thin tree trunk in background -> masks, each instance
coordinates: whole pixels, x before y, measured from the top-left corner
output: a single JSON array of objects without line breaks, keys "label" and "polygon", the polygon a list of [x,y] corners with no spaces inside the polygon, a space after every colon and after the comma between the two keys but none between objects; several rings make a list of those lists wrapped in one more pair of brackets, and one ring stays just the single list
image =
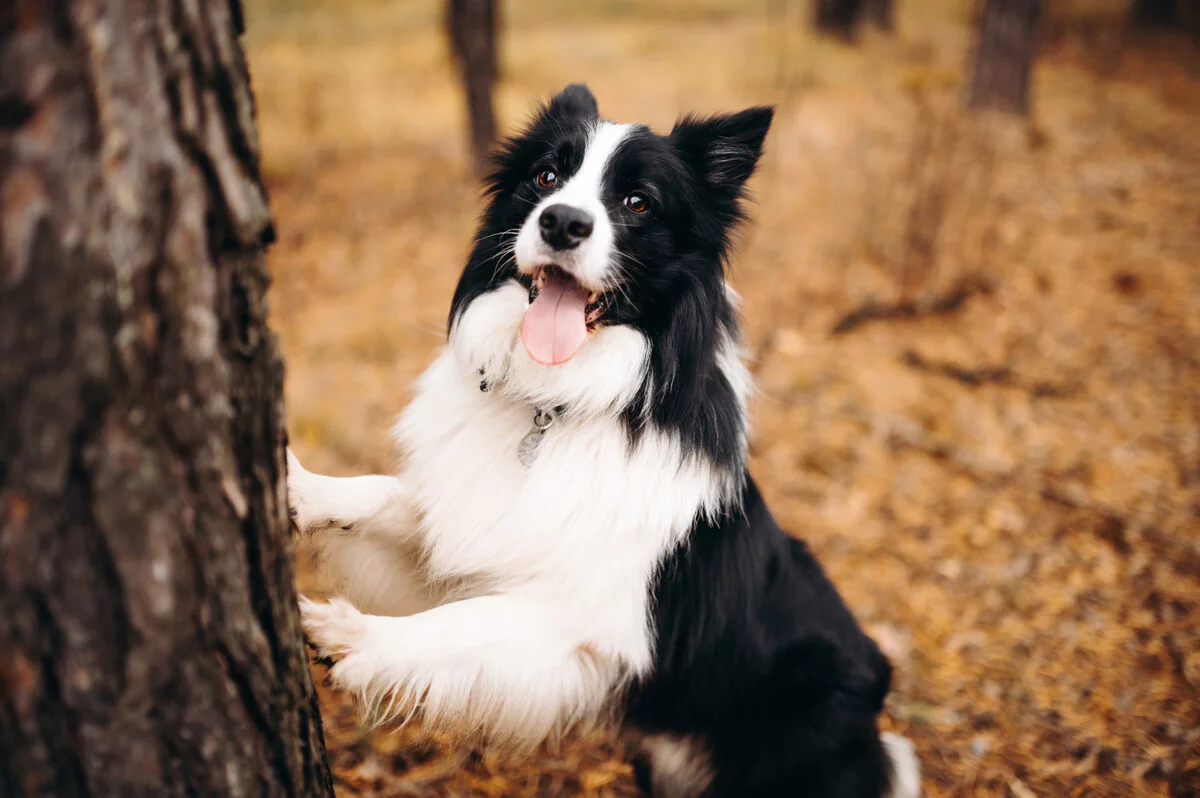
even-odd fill
[{"label": "thin tree trunk in background", "polygon": [[865,7],[864,11],[866,18],[882,31],[890,32],[894,30],[894,7],[893,0],[864,0]]},{"label": "thin tree trunk in background", "polygon": [[1134,0],[1130,16],[1131,22],[1138,27],[1148,29],[1180,30],[1190,34],[1196,43],[1200,45],[1200,0]]},{"label": "thin tree trunk in background", "polygon": [[849,42],[854,39],[858,24],[864,17],[881,30],[889,32],[894,29],[893,6],[892,0],[815,0],[813,24],[819,31],[839,37]]},{"label": "thin tree trunk in background", "polygon": [[817,30],[837,36],[848,41],[852,39],[855,26],[863,9],[864,3],[870,0],[814,0],[814,25]]},{"label": "thin tree trunk in background", "polygon": [[445,24],[452,51],[464,90],[470,128],[471,147],[476,169],[481,174],[487,170],[488,155],[497,135],[497,130],[493,102],[493,88],[498,76],[498,0],[447,0],[445,11]]},{"label": "thin tree trunk in background", "polygon": [[984,0],[980,16],[975,53],[975,62],[968,95],[968,105],[973,108],[993,108],[1022,115],[1029,111],[1030,77],[1037,41],[1037,26],[1040,15],[1040,0]]},{"label": "thin tree trunk in background", "polygon": [[0,14],[0,796],[331,796],[320,721],[298,622],[286,507],[281,355],[266,322],[267,274],[262,253],[273,232],[259,173],[253,103],[239,40],[242,14],[237,3],[152,3],[147,0],[9,0]]},{"label": "thin tree trunk in background", "polygon": [[1133,24],[1144,27],[1177,27],[1181,24],[1179,10],[1179,4],[1174,0],[1134,0],[1131,16]]}]

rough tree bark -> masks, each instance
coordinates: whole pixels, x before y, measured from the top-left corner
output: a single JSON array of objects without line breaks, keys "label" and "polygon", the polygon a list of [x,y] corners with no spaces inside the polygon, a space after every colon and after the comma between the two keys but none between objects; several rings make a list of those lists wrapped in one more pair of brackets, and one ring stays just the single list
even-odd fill
[{"label": "rough tree bark", "polygon": [[0,9],[0,796],[331,796],[317,705],[298,624],[287,522],[280,352],[266,324],[267,277],[262,252],[273,232],[259,173],[253,104],[240,44],[241,12],[236,2],[197,3],[140,0],[8,0]]},{"label": "rough tree bark", "polygon": [[1029,106],[1030,77],[1037,41],[1037,27],[1041,12],[1041,0],[984,0],[980,17],[975,52],[975,62],[967,99],[968,105],[973,108],[993,108],[1021,115],[1027,114]]},{"label": "rough tree bark", "polygon": [[476,170],[481,174],[487,171],[488,153],[496,138],[497,130],[493,102],[493,88],[498,76],[498,0],[447,0],[445,8],[445,25],[452,52],[464,90],[470,128],[471,148]]}]

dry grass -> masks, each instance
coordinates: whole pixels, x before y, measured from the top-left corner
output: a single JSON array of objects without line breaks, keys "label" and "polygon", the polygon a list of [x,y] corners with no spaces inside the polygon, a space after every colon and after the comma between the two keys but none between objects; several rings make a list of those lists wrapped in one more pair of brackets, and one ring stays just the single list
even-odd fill
[{"label": "dry grass", "polygon": [[[588,80],[608,117],[668,126],[678,111],[731,109],[763,100],[780,106],[733,280],[746,299],[747,333],[761,392],[756,403],[753,468],[782,521],[812,542],[863,622],[875,632],[899,666],[887,723],[915,739],[932,795],[1197,795],[1200,783],[1200,60],[1177,41],[1140,41],[1101,27],[1084,38],[1057,29],[1037,70],[1035,112],[1028,122],[962,115],[956,103],[969,36],[961,3],[902,2],[901,33],[851,49],[810,37],[798,1],[666,0],[569,4],[539,0],[512,5],[504,34],[501,119],[516,126],[532,102],[571,80]],[[251,67],[259,99],[265,167],[281,237],[273,251],[275,320],[288,355],[288,399],[293,443],[311,468],[337,474],[389,468],[388,424],[436,347],[479,204],[468,171],[459,98],[438,32],[435,2],[259,3],[249,5]],[[502,762],[397,734],[362,733],[340,697],[324,692],[331,746],[342,795],[633,795],[625,764],[607,739],[575,740],[526,762]]]}]

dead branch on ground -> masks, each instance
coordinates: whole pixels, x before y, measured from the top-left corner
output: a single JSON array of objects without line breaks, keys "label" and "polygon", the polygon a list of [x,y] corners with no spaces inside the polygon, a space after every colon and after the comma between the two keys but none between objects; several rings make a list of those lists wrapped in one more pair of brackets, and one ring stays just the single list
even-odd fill
[{"label": "dead branch on ground", "polygon": [[874,321],[899,320],[910,321],[925,317],[952,315],[961,309],[968,299],[976,295],[992,294],[993,286],[980,276],[968,276],[958,281],[945,293],[890,303],[880,303],[873,299],[869,299],[857,308],[842,316],[830,331],[834,336],[842,335]]}]

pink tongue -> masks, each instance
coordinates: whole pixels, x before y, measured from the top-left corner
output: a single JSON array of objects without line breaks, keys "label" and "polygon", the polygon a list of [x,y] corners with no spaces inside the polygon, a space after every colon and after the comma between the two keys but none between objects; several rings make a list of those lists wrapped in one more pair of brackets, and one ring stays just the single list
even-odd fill
[{"label": "pink tongue", "polygon": [[543,287],[526,312],[521,330],[522,341],[529,355],[537,362],[548,365],[556,365],[566,362],[575,354],[586,338],[587,334],[585,312],[587,293],[578,283],[555,270],[549,270]]}]

